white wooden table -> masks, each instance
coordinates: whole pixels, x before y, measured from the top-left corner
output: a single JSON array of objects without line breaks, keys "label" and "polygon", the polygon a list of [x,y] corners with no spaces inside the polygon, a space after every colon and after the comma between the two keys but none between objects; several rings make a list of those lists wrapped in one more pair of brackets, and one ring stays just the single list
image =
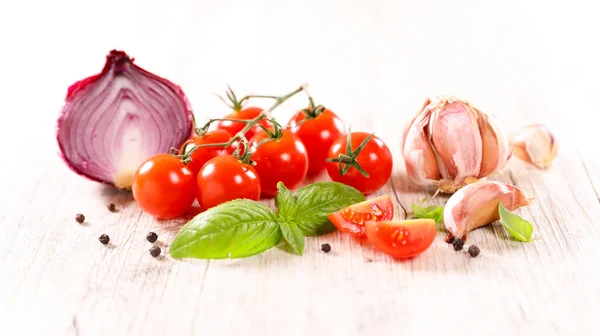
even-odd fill
[{"label": "white wooden table", "polygon": [[[0,130],[4,153],[0,168],[0,326],[2,335],[500,335],[597,335],[600,298],[600,228],[600,160],[598,156],[599,51],[596,34],[600,29],[593,3],[542,1],[359,1],[170,1],[91,1],[3,2],[0,6],[0,83],[3,119]],[[494,114],[510,132],[527,123],[542,122],[554,129],[562,145],[554,167],[543,173],[514,160],[495,178],[515,184],[537,200],[517,213],[534,222],[537,240],[529,244],[512,241],[498,223],[475,231],[469,238],[480,246],[483,254],[475,259],[453,251],[440,236],[426,253],[411,261],[397,262],[339,233],[308,239],[305,255],[299,258],[277,247],[253,258],[224,261],[182,261],[151,258],[144,235],[150,230],[160,232],[160,241],[169,245],[176,232],[167,229],[182,223],[182,219],[161,223],[140,211],[129,193],[115,191],[74,175],[58,158],[53,126],[69,84],[101,70],[107,51],[121,48],[136,58],[136,63],[183,86],[199,119],[223,115],[227,108],[212,95],[230,85],[241,93],[281,94],[308,81],[313,97],[339,114],[356,130],[375,131],[391,148],[395,157],[394,179],[401,201],[408,206],[428,194],[407,181],[399,149],[401,126],[414,115],[427,96],[455,94]],[[305,102],[302,96],[279,107],[275,115],[284,121]],[[115,246],[110,249],[98,243],[97,236],[108,232]],[[88,225],[78,225],[73,219],[77,212],[86,214]],[[114,201],[121,211],[110,214],[105,205]],[[319,246],[330,242],[333,252],[324,255]],[[392,193],[388,185],[377,194]]]}]

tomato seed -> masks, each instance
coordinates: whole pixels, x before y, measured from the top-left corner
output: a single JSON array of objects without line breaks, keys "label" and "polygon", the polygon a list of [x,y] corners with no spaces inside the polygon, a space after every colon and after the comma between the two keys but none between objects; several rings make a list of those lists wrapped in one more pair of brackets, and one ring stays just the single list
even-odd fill
[{"label": "tomato seed", "polygon": [[161,253],[161,248],[158,246],[153,246],[153,247],[149,249],[149,251],[152,257],[158,257]]},{"label": "tomato seed", "polygon": [[85,216],[83,214],[79,213],[77,214],[76,214],[75,218],[76,222],[80,223],[80,224],[84,222],[85,220]]},{"label": "tomato seed", "polygon": [[114,203],[111,203],[107,205],[108,210],[112,212],[114,212],[116,209],[116,207]]},{"label": "tomato seed", "polygon": [[477,257],[480,253],[480,249],[475,245],[471,245],[468,249],[468,252],[471,257]]},{"label": "tomato seed", "polygon": [[103,234],[98,238],[101,243],[105,245],[109,243],[110,239],[109,235]]},{"label": "tomato seed", "polygon": [[463,249],[465,243],[463,239],[457,238],[456,238],[453,243],[453,247],[455,251],[459,251]]},{"label": "tomato seed", "polygon": [[147,240],[151,243],[153,243],[157,241],[158,235],[154,232],[149,232],[146,237]]},{"label": "tomato seed", "polygon": [[327,244],[322,244],[321,248],[323,252],[328,253],[331,251],[331,247],[330,244],[326,243]]}]

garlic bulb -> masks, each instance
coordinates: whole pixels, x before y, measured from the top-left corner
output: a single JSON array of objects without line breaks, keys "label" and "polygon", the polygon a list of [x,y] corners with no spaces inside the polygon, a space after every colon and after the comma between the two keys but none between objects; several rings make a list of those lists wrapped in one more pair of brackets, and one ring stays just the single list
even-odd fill
[{"label": "garlic bulb", "polygon": [[550,130],[545,126],[540,124],[526,125],[517,133],[511,136],[510,141],[514,155],[520,159],[541,169],[546,169],[550,167],[552,162],[556,157],[558,152],[558,143]]},{"label": "garlic bulb", "polygon": [[402,147],[407,173],[416,184],[423,185],[436,185],[441,192],[452,193],[464,186],[488,175],[503,167],[511,153],[507,136],[494,117],[482,112],[465,101],[451,96],[441,96],[432,101],[428,99],[423,106],[421,110],[405,130]]}]

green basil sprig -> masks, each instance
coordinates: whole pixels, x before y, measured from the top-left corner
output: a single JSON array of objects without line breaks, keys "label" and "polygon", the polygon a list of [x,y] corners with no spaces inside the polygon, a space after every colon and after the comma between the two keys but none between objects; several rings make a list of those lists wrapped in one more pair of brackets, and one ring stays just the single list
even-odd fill
[{"label": "green basil sprig", "polygon": [[337,182],[319,182],[300,189],[295,195],[280,182],[278,186],[278,194],[275,199],[275,204],[278,210],[277,214],[267,206],[255,201],[241,199],[228,202],[212,208],[198,215],[184,225],[169,248],[170,255],[175,258],[221,259],[226,258],[241,258],[251,256],[266,251],[279,243],[283,237],[296,253],[302,256],[304,248],[304,236],[315,236],[334,231],[335,227],[330,222],[327,215],[353,204],[364,201],[366,197],[356,189]]},{"label": "green basil sprig", "polygon": [[526,220],[515,214],[510,212],[500,201],[499,206],[499,215],[504,226],[511,235],[516,239],[523,242],[528,242],[532,241],[532,236],[534,229],[532,224]]},{"label": "green basil sprig", "polygon": [[427,218],[435,220],[438,223],[443,221],[443,214],[444,206],[425,206],[425,199],[423,199],[420,205],[414,204],[412,206],[413,213],[416,218]]}]

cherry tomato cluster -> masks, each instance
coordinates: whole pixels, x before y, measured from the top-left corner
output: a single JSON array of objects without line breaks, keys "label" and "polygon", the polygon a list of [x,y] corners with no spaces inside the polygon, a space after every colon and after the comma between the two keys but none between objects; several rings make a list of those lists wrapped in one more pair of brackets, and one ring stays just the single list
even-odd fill
[{"label": "cherry tomato cluster", "polygon": [[342,232],[348,233],[358,238],[367,238],[374,247],[395,258],[405,259],[414,257],[422,253],[432,245],[436,235],[436,225],[433,219],[420,219],[396,221],[392,220],[394,216],[394,209],[392,201],[389,196],[385,195],[361,203],[355,204],[329,215],[330,221]]},{"label": "cherry tomato cluster", "polygon": [[[290,189],[298,187],[305,177],[317,175],[326,170],[331,179],[354,187],[365,194],[370,194],[378,190],[389,180],[392,170],[392,155],[384,142],[375,135],[362,132],[346,132],[345,125],[335,113],[321,105],[315,105],[310,96],[308,107],[295,113],[284,127],[268,116],[271,111],[288,98],[305,89],[301,88],[284,97],[266,96],[247,96],[238,101],[231,88],[227,93],[231,110],[224,118],[212,120],[201,128],[197,128],[195,134],[181,146],[178,154],[160,154],[150,158],[140,166],[134,178],[133,191],[135,200],[144,211],[158,218],[171,218],[179,216],[189,210],[196,199],[204,210],[234,199],[242,198],[256,200],[262,197],[274,197],[277,192],[277,183],[281,181]],[[276,103],[267,111],[255,106],[244,107],[244,103],[251,97],[274,98]],[[217,124],[214,129],[209,129],[213,122]]]}]

